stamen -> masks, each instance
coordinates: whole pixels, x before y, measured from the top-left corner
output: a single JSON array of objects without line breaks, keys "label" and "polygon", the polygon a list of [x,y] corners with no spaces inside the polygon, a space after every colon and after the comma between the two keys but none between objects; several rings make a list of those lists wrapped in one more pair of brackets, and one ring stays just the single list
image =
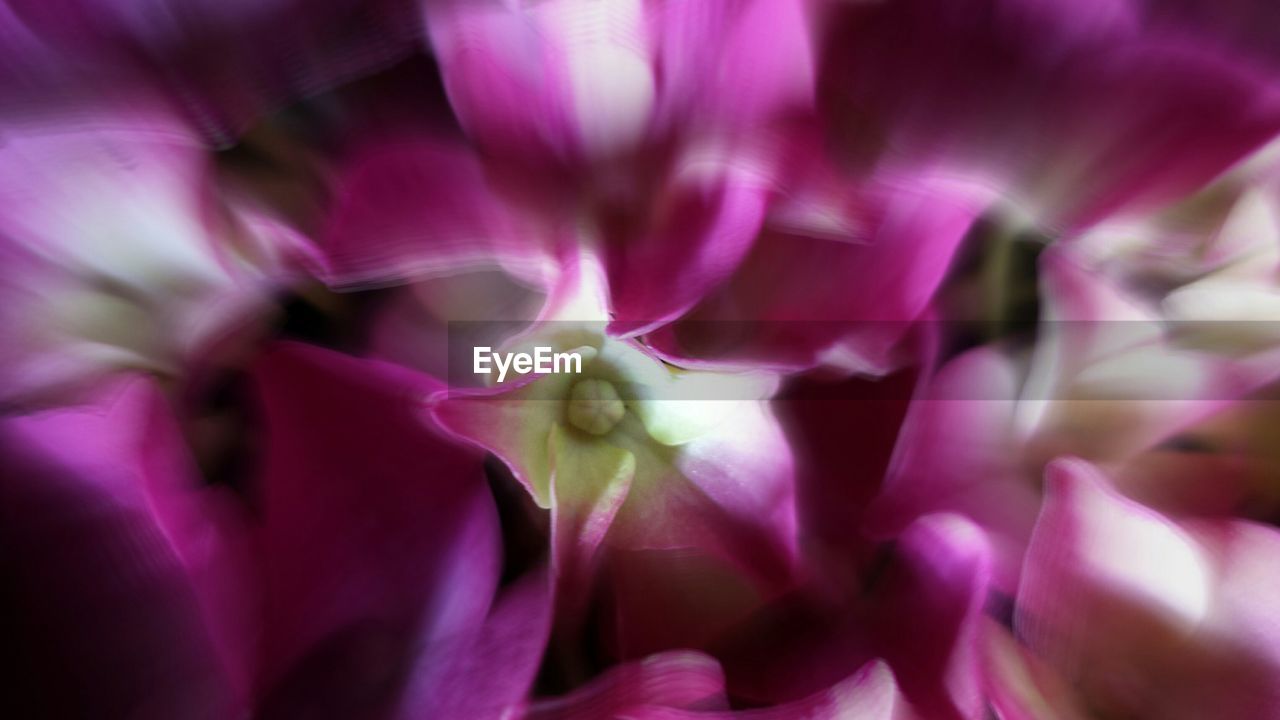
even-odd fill
[{"label": "stamen", "polygon": [[612,384],[605,380],[593,379],[585,379],[574,385],[570,393],[567,409],[567,418],[570,424],[583,431],[595,435],[604,435],[611,431],[625,415],[625,406]]}]

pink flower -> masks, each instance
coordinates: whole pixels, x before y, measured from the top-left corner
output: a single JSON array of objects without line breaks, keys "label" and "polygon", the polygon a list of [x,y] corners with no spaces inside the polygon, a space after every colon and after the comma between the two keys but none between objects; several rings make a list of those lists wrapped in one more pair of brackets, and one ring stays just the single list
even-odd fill
[{"label": "pink flower", "polygon": [[449,718],[498,717],[522,704],[542,652],[550,618],[549,589],[536,572],[498,591],[501,551],[497,516],[476,455],[443,440],[419,422],[416,404],[437,385],[406,371],[287,343],[273,348],[251,367],[252,396],[263,434],[258,469],[246,488],[202,484],[189,456],[171,403],[147,377],[123,377],[103,388],[90,404],[5,419],[1,432],[6,466],[16,469],[0,482],[7,512],[5,546],[24,548],[10,567],[22,590],[16,609],[35,627],[56,629],[18,638],[31,670],[30,683],[12,707],[61,707],[67,712],[176,717],[255,714],[290,716],[317,712],[414,718],[427,709]]},{"label": "pink flower", "polygon": [[[961,512],[979,522],[991,535],[997,558],[996,586],[1006,593],[1014,589],[1040,501],[1040,476],[1045,465],[1060,455],[1075,455],[1109,468],[1121,488],[1164,510],[1180,508],[1206,515],[1238,514],[1258,501],[1257,474],[1265,472],[1265,454],[1238,419],[1256,416],[1251,399],[1275,378],[1275,346],[1263,337],[1246,337],[1243,343],[1222,342],[1240,318],[1221,305],[1213,327],[1167,322],[1192,288],[1230,294],[1254,283],[1248,264],[1262,262],[1259,274],[1270,271],[1266,253],[1244,252],[1217,272],[1205,272],[1200,266],[1209,253],[1191,252],[1196,272],[1181,273],[1170,268],[1171,276],[1195,278],[1184,285],[1161,284],[1158,291],[1140,292],[1143,285],[1126,276],[1127,262],[1115,256],[1104,262],[1092,255],[1099,247],[1117,251],[1119,243],[1104,244],[1091,233],[1073,243],[1045,249],[1039,258],[1041,313],[1035,344],[1026,352],[1011,342],[966,351],[926,375],[909,409],[882,492],[868,514],[870,532],[890,538],[920,515],[944,511]],[[1205,437],[1222,446],[1195,455],[1175,450],[1179,444],[1203,443]],[[1174,264],[1171,235],[1157,235],[1170,267]],[[1242,322],[1240,333],[1265,334],[1268,323]],[[1233,242],[1230,229],[1218,237],[1225,246]],[[1115,239],[1102,225],[1094,233]],[[1205,472],[1213,474],[1215,483],[1204,482]]]},{"label": "pink flower", "polygon": [[918,321],[928,319],[932,301],[962,244],[993,200],[989,191],[928,167],[871,176],[852,175],[826,157],[815,125],[799,123],[789,128],[779,153],[778,192],[767,207],[762,226],[741,262],[723,282],[710,287],[687,314],[648,334],[645,340],[674,362],[687,365],[768,367],[799,371],[821,365],[861,373],[881,374],[918,360],[904,344]]},{"label": "pink flower", "polygon": [[445,0],[424,2],[428,30],[453,108],[466,131],[477,141],[503,193],[554,227],[560,240],[597,249],[609,275],[616,330],[635,334],[686,312],[708,288],[727,277],[746,252],[758,230],[771,185],[768,130],[786,111],[807,105],[811,75],[803,4],[790,0],[698,3],[598,3],[568,0],[531,4]]},{"label": "pink flower", "polygon": [[1276,578],[1270,562],[1280,538],[1273,528],[1236,521],[1178,523],[1118,496],[1092,468],[1070,459],[1050,467],[1046,503],[1038,521],[1016,601],[1015,631],[1034,655],[1029,673],[1018,668],[1022,661],[1005,646],[995,645],[992,684],[994,705],[1010,717],[1045,717],[1045,702],[1064,710],[1090,708],[1104,713],[1153,714],[1163,717],[1261,717],[1273,714],[1280,699],[1276,694],[1275,615],[1272,599]]},{"label": "pink flower", "polygon": [[924,161],[932,168],[942,164],[995,188],[1037,226],[1055,231],[1083,227],[1116,213],[1153,208],[1199,187],[1272,137],[1280,126],[1280,100],[1274,80],[1248,61],[1194,37],[1169,33],[1141,21],[1137,4],[1122,0],[1095,0],[1084,4],[1033,0],[987,0],[963,8],[929,0],[882,3],[827,3],[820,53],[818,95],[830,122],[831,135],[848,161],[867,166],[887,166]]},{"label": "pink flower", "polygon": [[633,342],[605,335],[604,289],[592,283],[600,271],[585,261],[565,283],[577,283],[577,289],[559,288],[549,311],[524,334],[507,340],[503,349],[547,346],[558,352],[575,351],[582,357],[581,373],[530,375],[480,390],[450,390],[429,401],[432,419],[466,442],[488,449],[502,459],[539,506],[551,510],[553,562],[561,581],[576,587],[588,580],[602,548],[704,553],[745,574],[767,594],[787,581],[796,547],[791,454],[766,402],[777,381],[766,373],[719,374],[676,371]]},{"label": "pink flower", "polygon": [[214,180],[209,157],[188,127],[151,103],[105,108],[90,119],[29,126],[5,125],[0,156],[0,252],[5,260],[0,276],[4,346],[0,356],[4,385],[0,398],[11,403],[54,395],[87,383],[116,368],[138,368],[169,375],[179,374],[207,359],[214,349],[251,330],[256,317],[272,304],[270,294],[310,263],[307,243],[265,213],[223,195]]}]

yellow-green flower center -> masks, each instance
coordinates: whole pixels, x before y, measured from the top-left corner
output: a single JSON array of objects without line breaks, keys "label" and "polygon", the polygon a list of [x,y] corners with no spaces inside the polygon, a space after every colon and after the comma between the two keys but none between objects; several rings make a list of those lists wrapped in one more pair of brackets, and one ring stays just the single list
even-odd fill
[{"label": "yellow-green flower center", "polygon": [[605,435],[615,427],[625,414],[625,406],[612,384],[605,380],[593,379],[585,379],[572,386],[567,406],[567,418],[569,423],[580,430],[595,435]]}]

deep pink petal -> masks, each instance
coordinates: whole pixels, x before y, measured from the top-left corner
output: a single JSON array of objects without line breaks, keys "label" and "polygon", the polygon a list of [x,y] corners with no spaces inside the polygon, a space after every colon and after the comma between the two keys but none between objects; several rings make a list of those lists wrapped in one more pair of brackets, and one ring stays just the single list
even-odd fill
[{"label": "deep pink petal", "polygon": [[793,0],[712,1],[698,4],[620,2],[605,6],[572,0],[513,6],[497,3],[438,0],[424,4],[433,49],[440,60],[450,99],[465,127],[487,152],[511,158],[518,164],[549,169],[626,155],[663,137],[734,133],[808,102],[812,73],[804,4]]},{"label": "deep pink petal", "polygon": [[1077,59],[1055,89],[1046,162],[1055,166],[1024,169],[1022,177],[1037,187],[1039,203],[1053,208],[1049,217],[1064,227],[1090,225],[1112,213],[1149,209],[1199,188],[1272,138],[1280,127],[1280,96],[1272,79],[1217,54],[1184,44],[1155,41],[1124,44]]},{"label": "deep pink petal", "polygon": [[544,242],[546,235],[530,218],[518,225],[509,208],[493,194],[476,159],[463,146],[426,141],[373,148],[361,154],[342,177],[338,201],[322,244],[330,267],[330,282],[342,286],[392,284],[419,277],[505,267],[538,278],[551,248]]},{"label": "deep pink petal", "polygon": [[1210,46],[1268,64],[1274,69],[1280,61],[1280,56],[1277,52],[1276,32],[1280,25],[1280,9],[1266,0],[1225,0],[1221,2],[1207,2],[1203,0],[1147,0],[1139,5],[1145,13],[1145,20],[1172,33],[1182,34]]},{"label": "deep pink petal", "polygon": [[[914,523],[852,582],[845,597],[832,597],[830,589],[792,596],[756,615],[715,647],[725,663],[730,695],[758,702],[776,703],[800,699],[833,685],[870,660],[882,657],[891,667],[902,693],[921,716],[933,718],[981,718],[982,704],[979,685],[977,633],[990,576],[988,544],[977,527],[957,515],[930,515]],[[840,558],[832,558],[832,577],[839,569]]]},{"label": "deep pink petal", "polygon": [[962,514],[978,523],[990,536],[995,564],[995,583],[1009,595],[1015,590],[1025,548],[1039,508],[1039,494],[1034,483],[1023,475],[1015,450],[1014,417],[1018,389],[1016,371],[1009,361],[991,349],[976,349],[949,361],[931,378],[910,405],[882,493],[867,512],[868,530],[877,537],[894,537],[916,519],[930,513],[951,512]]},{"label": "deep pink petal", "polygon": [[1272,529],[1240,523],[1210,523],[1182,526],[1115,493],[1095,469],[1078,460],[1062,460],[1048,468],[1046,504],[1036,527],[1017,600],[1016,628],[1020,637],[1084,697],[1089,705],[1110,712],[1154,711],[1165,717],[1264,716],[1274,713],[1280,698],[1275,689],[1276,663],[1270,641],[1276,623],[1274,611],[1261,598],[1274,579],[1264,557],[1273,552],[1278,538]]},{"label": "deep pink petal", "polygon": [[695,720],[700,717],[709,720],[791,720],[795,718],[805,718],[809,720],[839,720],[845,718],[865,718],[869,720],[908,720],[913,714],[903,700],[895,683],[892,673],[882,661],[870,662],[853,675],[825,690],[800,700],[770,707],[738,711],[697,712],[657,707],[639,716],[647,720]]},{"label": "deep pink petal", "polygon": [[[866,531],[866,523],[877,523],[890,512],[871,506],[885,479],[907,416],[914,411],[913,397],[919,374],[915,370],[905,370],[887,377],[872,379],[858,377],[831,379],[815,375],[801,376],[788,383],[772,403],[795,454],[798,519],[808,552],[829,553],[843,557],[863,557],[876,542]],[[894,535],[909,523],[896,527]]]},{"label": "deep pink petal", "polygon": [[424,644],[481,626],[487,615],[500,567],[497,519],[477,454],[443,440],[421,423],[418,408],[425,394],[440,388],[437,382],[402,369],[302,345],[276,345],[251,371],[262,407],[265,437],[261,482],[263,576],[266,583],[265,681],[273,688],[266,702],[272,713],[327,706],[365,713],[393,699],[400,679]]},{"label": "deep pink petal", "polygon": [[[614,22],[608,22],[609,13],[598,14],[596,27],[590,25],[591,14],[575,21],[575,4],[559,0],[534,6],[510,6],[489,1],[434,0],[424,4],[428,31],[450,101],[464,127],[485,149],[529,163],[544,164],[577,156],[583,149],[581,120],[593,113],[608,114],[608,108],[577,107],[572,75],[573,27],[577,22],[582,40],[598,35],[599,46],[609,47],[625,38],[627,27],[623,13],[613,14]],[[635,40],[630,46],[632,54],[644,52]],[[587,50],[594,45],[584,41]]]},{"label": "deep pink petal", "polygon": [[692,308],[705,294],[730,276],[751,248],[763,220],[768,188],[757,177],[742,171],[727,169],[708,178],[675,181],[651,209],[656,216],[605,228],[604,262],[608,273],[614,320],[610,332],[633,335],[670,321]]},{"label": "deep pink petal", "polygon": [[807,6],[793,0],[751,0],[747,2],[712,0],[696,4],[667,1],[653,4],[649,20],[656,64],[661,80],[657,122],[661,130],[679,133],[705,127],[720,135],[756,131],[785,112],[808,106],[811,101],[813,76]]},{"label": "deep pink petal", "polygon": [[547,572],[539,570],[502,591],[483,625],[429,641],[409,681],[409,687],[401,704],[401,717],[414,718],[426,712],[443,720],[481,720],[505,718],[524,706],[545,648],[552,618],[552,592]]},{"label": "deep pink petal", "polygon": [[211,141],[223,143],[258,119],[264,111],[390,64],[412,50],[418,34],[412,4],[385,0],[369,2],[339,0],[318,6],[297,0],[166,2],[162,0],[58,0],[54,2],[15,0],[0,7],[0,92],[8,99],[4,113],[74,112],[140,92],[169,96]]},{"label": "deep pink petal", "polygon": [[797,180],[805,184],[789,189],[790,198],[776,204],[765,227],[732,277],[709,294],[685,319],[653,334],[651,341],[660,351],[678,361],[737,363],[751,362],[791,368],[812,366],[833,355],[852,355],[862,367],[879,369],[891,364],[890,353],[931,301],[959,245],[982,208],[981,198],[967,189],[946,187],[926,176],[867,186],[856,185],[818,164],[819,180],[812,177]]},{"label": "deep pink petal", "polygon": [[898,542],[902,560],[891,565],[884,574],[881,600],[869,621],[881,655],[894,671],[904,694],[924,717],[980,718],[985,710],[980,688],[978,634],[990,578],[990,551],[985,537],[977,526],[955,515],[929,515],[908,528]]},{"label": "deep pink petal", "polygon": [[0,431],[5,470],[0,481],[4,553],[13,594],[6,594],[6,617],[22,619],[10,628],[12,656],[23,658],[16,684],[0,705],[15,715],[88,714],[184,717],[241,713],[246,710],[253,664],[251,640],[257,627],[248,595],[256,586],[245,568],[244,518],[236,502],[220,489],[201,487],[167,403],[149,380],[131,376],[101,389],[90,404],[6,418]]},{"label": "deep pink petal", "polygon": [[1008,197],[1029,210],[1034,220],[1052,228],[1081,227],[1118,211],[1150,208],[1199,187],[1272,137],[1280,123],[1274,83],[1250,67],[1185,39],[1172,40],[1138,22],[1131,3],[1104,0],[1084,6],[1035,0],[995,0],[962,10],[931,0],[843,7],[833,14],[821,60],[820,85],[836,138],[850,158],[861,162],[939,161],[999,186]]},{"label": "deep pink petal", "polygon": [[274,288],[293,275],[291,241],[267,230],[259,218],[236,217],[238,211],[223,207],[213,179],[210,155],[196,141],[193,130],[155,102],[117,102],[107,109],[40,123],[5,125],[0,153],[0,256],[5,260],[0,279],[0,372],[4,377],[0,398],[23,401],[76,389],[110,371],[124,367],[177,374],[213,355],[215,345],[253,325]]},{"label": "deep pink petal", "polygon": [[533,703],[527,716],[531,720],[586,720],[603,717],[648,717],[647,713],[662,708],[713,709],[723,708],[723,676],[714,659],[699,653],[684,651],[654,655],[643,660],[616,666],[584,687],[564,697]]}]

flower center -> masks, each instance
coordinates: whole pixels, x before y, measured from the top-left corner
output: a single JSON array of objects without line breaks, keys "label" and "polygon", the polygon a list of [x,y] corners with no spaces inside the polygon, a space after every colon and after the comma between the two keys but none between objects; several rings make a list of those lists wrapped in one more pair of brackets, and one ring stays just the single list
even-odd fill
[{"label": "flower center", "polygon": [[585,379],[575,384],[571,390],[567,408],[567,418],[570,424],[583,431],[595,435],[603,435],[614,429],[625,413],[625,406],[612,384],[605,380],[593,379]]}]

